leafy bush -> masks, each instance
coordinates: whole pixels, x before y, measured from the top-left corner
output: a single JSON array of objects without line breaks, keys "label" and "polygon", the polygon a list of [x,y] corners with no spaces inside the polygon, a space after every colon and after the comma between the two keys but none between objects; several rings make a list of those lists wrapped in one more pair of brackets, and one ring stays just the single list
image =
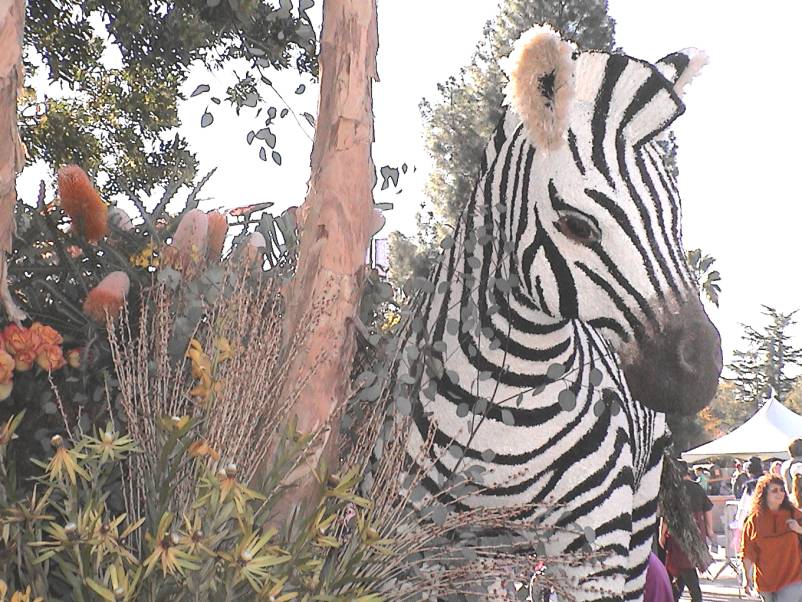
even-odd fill
[{"label": "leafy bush", "polygon": [[[214,600],[249,599],[292,600],[304,592],[324,593],[338,588],[342,599],[369,601],[378,599],[357,582],[343,583],[343,575],[322,571],[327,550],[340,544],[335,534],[338,515],[348,507],[365,508],[370,502],[354,494],[358,476],[354,471],[327,488],[317,511],[292,530],[295,538],[289,543],[276,528],[267,524],[273,503],[267,495],[247,487],[240,479],[238,467],[231,463],[218,471],[212,471],[190,442],[201,423],[188,417],[164,418],[155,437],[160,441],[161,472],[154,475],[155,494],[147,503],[146,515],[140,518],[112,510],[108,493],[119,484],[131,459],[140,453],[132,439],[117,432],[111,424],[96,433],[69,442],[57,435],[51,440],[54,450],[49,462],[39,463],[42,469],[34,494],[24,495],[16,487],[8,463],[8,445],[22,417],[20,413],[0,428],[0,505],[3,572],[7,587],[22,591],[30,587],[33,594],[51,600]],[[177,470],[188,469],[192,497],[180,515],[168,510]],[[273,479],[303,451],[309,438],[289,431],[278,457],[284,459],[271,470]],[[358,547],[375,545],[365,529]]]},{"label": "leafy bush", "polygon": [[[16,248],[12,266],[12,288],[40,325],[26,328],[39,334],[35,348],[4,340],[7,358],[0,353],[0,380],[14,383],[5,407],[16,414],[0,429],[0,560],[5,589],[50,600],[227,600],[236,598],[276,600],[418,600],[428,596],[486,596],[491,585],[521,598],[544,586],[571,597],[560,567],[601,554],[592,550],[553,559],[545,554],[545,532],[535,522],[518,520],[524,508],[457,510],[464,498],[482,486],[475,474],[457,475],[443,499],[420,495],[427,470],[408,473],[406,441],[411,419],[402,409],[395,369],[414,311],[392,305],[392,288],[371,274],[360,311],[365,339],[354,374],[355,396],[342,417],[339,471],[334,475],[316,459],[320,432],[298,433],[291,417],[296,394],[306,379],[315,378],[314,364],[299,382],[288,382],[288,369],[324,307],[315,304],[303,321],[307,328],[289,339],[283,330],[284,300],[280,290],[295,266],[295,225],[293,209],[274,219],[262,204],[229,212],[241,227],[223,261],[222,220],[197,210],[198,184],[174,218],[165,211],[177,188],[169,190],[151,212],[133,198],[141,214],[137,226],[109,210],[108,231],[91,244],[85,241],[80,202],[18,208],[25,243]],[[314,465],[319,492],[295,508],[288,502],[300,464]],[[419,373],[432,376],[426,348],[418,350]],[[48,458],[37,460],[36,440],[47,448]],[[8,444],[27,425],[35,433]],[[399,380],[407,388],[413,368]]]},{"label": "leafy bush", "polygon": [[[183,217],[199,207],[199,194],[212,172],[183,194],[181,185],[171,183],[150,209],[138,196],[131,195],[130,202],[140,214],[134,219],[118,208],[92,204],[94,189],[87,179],[78,186],[59,186],[60,196],[46,203],[44,182],[35,205],[19,202],[16,208],[17,237],[9,261],[9,286],[34,323],[22,329],[27,332],[36,323],[52,331],[51,362],[33,362],[31,368],[18,365],[9,375],[2,367],[8,359],[0,350],[0,393],[3,415],[27,410],[28,418],[21,426],[25,453],[20,455],[22,475],[32,470],[26,459],[48,452],[51,433],[62,429],[65,419],[76,423],[85,431],[106,422],[114,412],[120,418],[122,409],[114,406],[118,386],[103,318],[97,321],[85,307],[87,297],[110,273],[124,273],[131,285],[126,300],[132,316],[137,316],[143,290],[157,277],[177,283],[181,280],[178,270],[164,265],[163,251],[172,244],[175,233]],[[295,223],[291,210],[275,217],[267,211],[269,204],[230,210],[227,220],[231,230],[229,246],[233,250],[245,244],[251,232],[259,232],[265,242],[262,250],[271,275],[291,273],[295,252]],[[194,278],[180,285],[196,298],[184,310],[194,314],[205,302],[201,295],[210,279],[219,278],[222,255],[218,253],[198,268]],[[102,213],[102,236],[90,244],[80,224],[98,212]],[[39,353],[40,340],[35,338],[16,350],[10,347],[7,335],[0,346],[16,359],[17,351]],[[191,320],[186,320],[186,338],[188,342]],[[178,208],[171,213],[167,206]]]}]

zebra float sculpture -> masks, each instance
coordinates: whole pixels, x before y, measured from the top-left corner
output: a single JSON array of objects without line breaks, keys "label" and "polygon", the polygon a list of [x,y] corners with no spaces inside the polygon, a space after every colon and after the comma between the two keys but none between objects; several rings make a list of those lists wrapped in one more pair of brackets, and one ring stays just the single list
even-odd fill
[{"label": "zebra float sculpture", "polygon": [[[533,517],[545,506],[559,507],[552,525],[577,524],[585,533],[557,530],[548,542],[549,553],[581,550],[592,533],[593,549],[606,552],[601,561],[570,569],[577,600],[640,600],[653,533],[663,451],[667,436],[663,412],[694,413],[713,397],[722,366],[719,334],[705,313],[683,257],[677,184],[665,168],[655,139],[684,111],[681,91],[705,61],[694,49],[672,54],[653,64],[615,53],[580,52],[547,27],[530,30],[517,42],[508,64],[507,110],[487,147],[476,188],[435,272],[408,343],[422,348],[429,340],[438,374],[402,411],[413,417],[406,455],[424,474],[424,488],[458,508],[524,506]],[[481,475],[481,489],[457,498],[444,487],[457,473]]]}]

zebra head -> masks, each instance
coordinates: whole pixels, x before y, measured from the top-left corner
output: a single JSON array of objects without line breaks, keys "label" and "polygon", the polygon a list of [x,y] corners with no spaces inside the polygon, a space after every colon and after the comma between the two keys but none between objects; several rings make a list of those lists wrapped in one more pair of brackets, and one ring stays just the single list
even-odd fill
[{"label": "zebra head", "polygon": [[504,149],[522,177],[505,199],[514,263],[526,294],[541,311],[556,319],[580,319],[601,331],[619,355],[632,396],[656,411],[697,412],[714,396],[722,366],[720,336],[701,305],[698,288],[690,274],[682,247],[679,198],[674,178],[664,165],[663,153],[656,140],[684,110],[682,89],[705,62],[703,53],[686,49],[652,64],[620,54],[580,51],[546,27],[528,31],[516,45],[508,61],[507,114],[496,138],[506,140]]}]

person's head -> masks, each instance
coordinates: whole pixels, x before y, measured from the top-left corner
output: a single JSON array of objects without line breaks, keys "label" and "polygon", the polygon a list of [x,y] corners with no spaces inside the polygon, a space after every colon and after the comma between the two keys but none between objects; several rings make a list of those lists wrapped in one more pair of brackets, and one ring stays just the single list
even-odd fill
[{"label": "person's head", "polygon": [[689,479],[693,476],[690,474],[689,467],[686,461],[682,460],[677,460],[676,464],[679,474],[685,479]]},{"label": "person's head", "polygon": [[798,508],[802,508],[802,465],[796,463],[791,466],[790,473],[792,481],[792,501]]},{"label": "person's head", "polygon": [[770,473],[775,476],[782,477],[781,469],[782,463],[781,461],[773,461],[770,468]]},{"label": "person's head", "polygon": [[763,475],[763,468],[762,461],[757,457],[752,457],[749,461],[747,468],[747,472],[751,478],[758,478]]},{"label": "person's head", "polygon": [[802,438],[794,438],[789,442],[788,447],[788,451],[791,457],[802,457]]},{"label": "person's head", "polygon": [[704,472],[704,468],[700,466],[696,466],[698,467],[695,467],[694,471],[697,476],[702,475]]},{"label": "person's head", "polygon": [[736,460],[735,463],[735,468],[736,472],[741,472],[742,470],[742,464],[740,461]]},{"label": "person's head", "polygon": [[786,494],[783,478],[768,474],[759,478],[753,495],[751,512],[754,514],[767,510],[776,510],[780,508],[784,508],[793,511],[793,506]]}]

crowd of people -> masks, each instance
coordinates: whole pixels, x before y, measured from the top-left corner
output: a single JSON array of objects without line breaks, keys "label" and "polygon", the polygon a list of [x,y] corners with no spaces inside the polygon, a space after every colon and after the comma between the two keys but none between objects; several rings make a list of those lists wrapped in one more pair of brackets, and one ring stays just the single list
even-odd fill
[{"label": "crowd of people", "polygon": [[[802,602],[802,467],[802,438],[789,442],[789,460],[766,462],[755,456],[743,464],[737,462],[732,476],[725,475],[719,466],[688,468],[687,464],[679,463],[684,473],[683,489],[696,526],[705,541],[712,543],[714,539],[711,495],[733,495],[738,501],[738,509],[730,528],[742,567],[743,586],[747,593],[759,595],[764,602]],[[702,596],[697,569],[708,568],[695,566],[665,520],[660,521],[657,554],[650,559],[647,575],[647,585],[644,602],[676,602],[687,588],[692,602],[702,602]]]}]

